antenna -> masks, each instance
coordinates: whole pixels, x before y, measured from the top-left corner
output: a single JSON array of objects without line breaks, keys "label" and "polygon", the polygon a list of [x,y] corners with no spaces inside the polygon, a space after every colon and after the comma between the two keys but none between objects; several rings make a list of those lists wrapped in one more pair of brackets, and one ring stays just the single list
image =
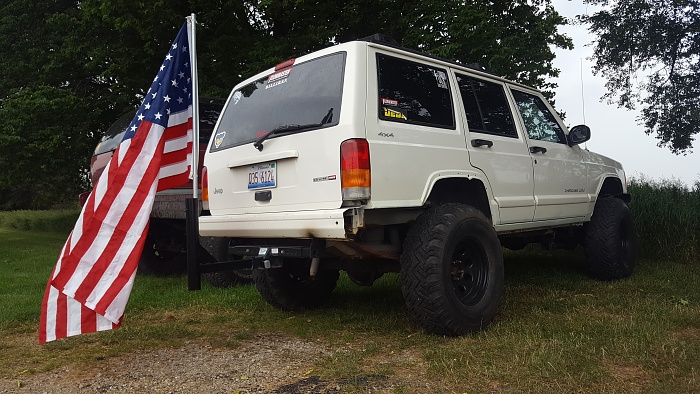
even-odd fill
[{"label": "antenna", "polygon": [[580,74],[581,90],[582,108],[583,124],[586,124],[585,107],[584,83],[583,76],[583,58],[580,58]]},{"label": "antenna", "polygon": [[[580,58],[580,75],[581,89],[582,111],[583,122],[584,126],[586,124],[585,107],[584,83],[583,74],[583,58]],[[587,142],[584,143],[584,147],[587,151],[588,150],[587,146]]]}]

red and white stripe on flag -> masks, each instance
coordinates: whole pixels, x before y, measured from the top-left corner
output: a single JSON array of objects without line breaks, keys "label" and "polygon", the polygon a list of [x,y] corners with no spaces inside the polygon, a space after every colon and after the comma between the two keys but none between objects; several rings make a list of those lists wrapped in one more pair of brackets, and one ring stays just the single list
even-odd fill
[{"label": "red and white stripe on flag", "polygon": [[39,334],[39,343],[76,335],[116,328],[120,326],[133,284],[138,263],[145,241],[151,211],[156,192],[185,184],[189,179],[192,144],[192,98],[186,23],[180,31],[123,140],[90,195],[61,253],[47,285],[42,306]]}]

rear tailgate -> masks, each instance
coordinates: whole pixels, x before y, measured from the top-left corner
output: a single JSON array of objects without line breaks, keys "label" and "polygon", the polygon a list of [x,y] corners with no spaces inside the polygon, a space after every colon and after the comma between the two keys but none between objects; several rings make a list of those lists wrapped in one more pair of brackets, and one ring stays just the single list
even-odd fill
[{"label": "rear tailgate", "polygon": [[[366,72],[366,47],[361,44],[351,43],[334,47],[308,58],[297,58],[292,67],[282,66],[259,75],[234,89],[216,128],[205,159],[208,174],[209,208],[212,216],[332,209],[340,208],[342,203],[340,180],[340,146],[345,139],[364,138],[364,102],[366,95],[364,84],[356,74]],[[272,130],[270,135],[255,148],[255,142]]]}]

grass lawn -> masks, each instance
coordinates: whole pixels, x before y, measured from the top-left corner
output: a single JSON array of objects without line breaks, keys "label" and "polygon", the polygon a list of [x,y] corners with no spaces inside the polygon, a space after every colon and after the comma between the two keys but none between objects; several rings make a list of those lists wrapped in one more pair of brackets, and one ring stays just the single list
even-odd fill
[{"label": "grass lawn", "polygon": [[[188,340],[203,341],[214,347],[235,347],[259,333],[276,334],[322,341],[327,347],[345,350],[319,358],[313,372],[327,379],[344,379],[376,373],[390,377],[421,368],[443,392],[555,392],[628,393],[639,392],[672,393],[700,392],[700,265],[641,260],[632,279],[616,282],[598,282],[587,277],[581,268],[582,252],[545,252],[535,249],[506,254],[506,292],[501,311],[493,325],[484,332],[460,338],[444,338],[424,334],[406,315],[397,275],[386,275],[370,288],[355,286],[343,275],[329,307],[316,311],[295,314],[276,311],[262,300],[252,285],[220,290],[203,285],[202,291],[187,292],[186,277],[137,277],[121,330],[81,336],[39,346],[36,339],[43,288],[67,235],[0,229],[0,364],[0,378],[50,370],[62,365],[88,363],[96,358],[124,355],[136,349],[180,346]],[[414,358],[392,356],[410,353]]]}]

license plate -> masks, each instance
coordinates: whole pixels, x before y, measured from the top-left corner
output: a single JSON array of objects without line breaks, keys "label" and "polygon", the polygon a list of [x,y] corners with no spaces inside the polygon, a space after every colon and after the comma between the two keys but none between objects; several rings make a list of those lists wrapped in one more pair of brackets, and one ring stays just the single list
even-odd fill
[{"label": "license plate", "polygon": [[254,189],[271,188],[276,187],[276,162],[270,162],[253,165],[249,167],[248,176],[248,189],[250,190]]}]

